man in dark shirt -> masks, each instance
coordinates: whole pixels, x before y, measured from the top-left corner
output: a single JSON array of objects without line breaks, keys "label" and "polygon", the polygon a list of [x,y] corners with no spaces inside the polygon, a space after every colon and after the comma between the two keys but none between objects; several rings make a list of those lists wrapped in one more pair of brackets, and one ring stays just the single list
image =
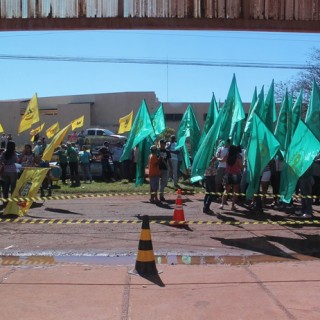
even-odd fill
[{"label": "man in dark shirt", "polygon": [[102,179],[105,181],[114,181],[113,176],[114,170],[113,165],[112,152],[110,151],[108,142],[105,142],[103,146],[98,150],[99,156],[101,162],[102,174]]},{"label": "man in dark shirt", "polygon": [[163,139],[161,139],[160,142],[159,156],[160,180],[160,188],[159,192],[160,196],[160,201],[165,201],[164,194],[164,190],[167,185],[168,181],[168,161],[171,157],[171,156],[170,152],[166,149],[166,141]]}]

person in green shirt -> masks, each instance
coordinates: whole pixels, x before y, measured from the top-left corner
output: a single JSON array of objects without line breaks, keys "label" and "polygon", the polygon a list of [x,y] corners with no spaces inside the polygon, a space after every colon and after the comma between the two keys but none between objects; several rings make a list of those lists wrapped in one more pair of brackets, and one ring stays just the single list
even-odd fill
[{"label": "person in green shirt", "polygon": [[73,146],[69,141],[67,144],[67,151],[68,159],[69,163],[70,173],[71,186],[80,186],[80,181],[78,169],[79,163],[78,157],[79,158],[77,150]]}]

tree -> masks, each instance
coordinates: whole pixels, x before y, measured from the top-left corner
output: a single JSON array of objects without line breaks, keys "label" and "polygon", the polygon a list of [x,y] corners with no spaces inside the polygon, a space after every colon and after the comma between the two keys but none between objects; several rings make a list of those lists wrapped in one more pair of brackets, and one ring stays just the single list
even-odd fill
[{"label": "tree", "polygon": [[281,101],[287,89],[289,94],[293,94],[293,98],[297,98],[301,89],[303,89],[304,97],[308,102],[310,97],[314,78],[318,85],[320,82],[320,48],[312,48],[308,58],[306,62],[306,69],[298,73],[297,76],[290,80],[285,82],[280,82],[276,84],[275,89],[275,95],[278,102]]}]

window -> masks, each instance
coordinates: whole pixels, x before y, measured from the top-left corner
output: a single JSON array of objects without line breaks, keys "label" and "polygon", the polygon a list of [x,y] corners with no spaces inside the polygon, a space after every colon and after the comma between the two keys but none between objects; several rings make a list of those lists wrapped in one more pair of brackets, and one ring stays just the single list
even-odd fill
[{"label": "window", "polygon": [[181,114],[165,114],[165,120],[168,121],[177,122],[182,120],[183,114],[179,113]]},{"label": "window", "polygon": [[[58,115],[58,113],[57,109],[49,108],[45,108],[47,109],[39,109],[39,115],[43,115],[56,116]],[[20,115],[23,116],[26,110],[26,108],[20,108]]]}]

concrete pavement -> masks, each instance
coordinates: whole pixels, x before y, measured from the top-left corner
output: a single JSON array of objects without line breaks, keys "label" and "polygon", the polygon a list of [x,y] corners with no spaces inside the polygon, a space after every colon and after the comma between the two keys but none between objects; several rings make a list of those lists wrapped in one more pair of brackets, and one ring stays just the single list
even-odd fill
[{"label": "concrete pavement", "polygon": [[[156,255],[157,269],[163,271],[159,276],[147,279],[129,274],[134,266],[134,256],[126,256],[112,263],[101,263],[106,257],[95,256],[101,252],[106,253],[122,248],[123,252],[137,252],[141,224],[81,224],[1,223],[0,248],[5,256],[0,257],[0,320],[31,320],[53,319],[84,320],[117,319],[121,320],[160,319],[260,319],[320,319],[319,225],[273,225],[272,221],[286,221],[288,214],[268,209],[266,216],[250,216],[245,211],[229,212],[231,210],[217,211],[218,203],[211,205],[217,215],[210,216],[202,214],[202,200],[196,196],[189,196],[184,203],[184,209],[188,220],[208,220],[214,222],[227,222],[223,225],[192,224],[192,232],[152,223],[151,230]],[[29,214],[35,218],[137,219],[136,214],[149,214],[153,220],[172,216],[174,200],[166,207],[155,206],[136,197],[127,199],[88,199],[56,202],[48,201],[43,206],[34,208]],[[195,251],[199,256],[170,256],[170,252],[186,253]],[[50,257],[27,256],[31,252],[53,253]],[[228,225],[229,221],[251,222],[240,227]],[[91,252],[92,256],[87,259],[76,254],[81,250],[86,253]],[[68,257],[54,255],[58,252],[68,253],[71,249],[74,254]],[[255,225],[255,221],[269,223]],[[315,213],[318,220],[319,207]]]},{"label": "concrete pavement", "polygon": [[116,266],[80,263],[48,263],[44,265],[35,263],[26,266],[2,265],[0,269],[0,302],[1,308],[0,319],[49,320],[64,319],[73,320],[138,319],[162,319],[246,319],[313,319],[318,320],[320,316],[320,260],[306,261],[276,262],[240,265],[217,264],[211,265],[180,265],[157,264],[158,271],[163,271],[159,276],[148,279],[127,273],[133,266]]}]

